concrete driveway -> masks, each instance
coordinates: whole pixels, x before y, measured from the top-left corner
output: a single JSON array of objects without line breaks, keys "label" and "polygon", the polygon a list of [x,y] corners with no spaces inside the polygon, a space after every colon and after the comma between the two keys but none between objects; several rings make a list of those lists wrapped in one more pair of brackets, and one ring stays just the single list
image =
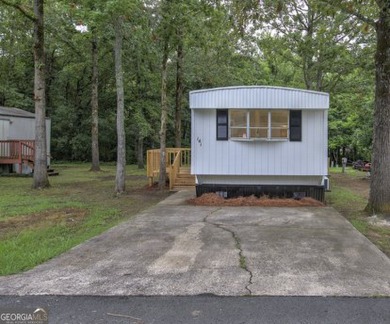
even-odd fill
[{"label": "concrete driveway", "polygon": [[139,214],[132,220],[122,224],[52,260],[23,274],[0,278],[0,295],[52,294],[63,295],[185,295],[208,294],[236,296],[242,295],[307,296],[390,296],[390,260],[354,228],[332,208],[195,207],[186,205],[184,201],[194,195],[192,191],[181,191],[155,206]]}]

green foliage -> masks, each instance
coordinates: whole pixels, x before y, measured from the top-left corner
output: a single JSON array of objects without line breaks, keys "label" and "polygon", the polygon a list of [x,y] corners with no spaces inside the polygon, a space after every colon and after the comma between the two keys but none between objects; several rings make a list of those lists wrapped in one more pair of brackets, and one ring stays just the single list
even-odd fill
[{"label": "green foliage", "polygon": [[[183,145],[190,146],[190,112],[188,106],[188,90],[235,85],[264,85],[285,86],[326,91],[330,93],[329,134],[330,154],[339,157],[346,153],[350,159],[370,159],[371,144],[374,77],[373,55],[375,44],[374,31],[371,25],[359,21],[355,16],[327,5],[328,1],[310,0],[303,8],[299,0],[279,1],[219,1],[209,0],[195,1],[114,0],[106,1],[78,0],[70,2],[59,0],[45,3],[46,22],[47,88],[47,114],[52,119],[51,150],[54,159],[89,161],[91,150],[91,39],[96,36],[99,53],[99,130],[100,155],[103,161],[116,160],[116,97],[113,52],[113,23],[120,15],[123,19],[124,44],[123,53],[127,146],[131,163],[136,161],[137,141],[143,140],[145,150],[159,146],[160,114],[160,79],[162,55],[162,39],[167,38],[169,42],[168,75],[168,145],[174,145],[174,111],[176,80],[176,45],[182,41],[184,53],[184,105],[182,115]],[[0,104],[34,111],[33,89],[32,24],[19,13],[6,5],[0,5],[0,71],[2,78],[0,86]],[[351,8],[372,19],[377,13],[376,6],[367,0],[371,5],[354,4]],[[75,26],[84,27],[84,32],[77,31]]]},{"label": "green foliage", "polygon": [[372,86],[373,80],[373,74],[368,73],[369,71],[358,68],[349,75],[345,76],[343,81],[342,86],[347,85],[351,91],[346,93],[344,89],[337,87],[333,96],[329,116],[329,149],[333,152],[343,149],[345,153],[350,159],[355,160],[360,159],[367,160],[371,159],[372,135],[373,105],[374,97],[374,90]]},{"label": "green foliage", "polygon": [[14,10],[6,7],[0,6],[0,18],[2,22],[0,25],[0,73],[1,77],[0,88],[0,105],[17,106],[26,109],[33,107],[32,97],[34,72],[33,59],[32,50],[31,27],[28,23],[26,33],[26,22],[23,17]]}]

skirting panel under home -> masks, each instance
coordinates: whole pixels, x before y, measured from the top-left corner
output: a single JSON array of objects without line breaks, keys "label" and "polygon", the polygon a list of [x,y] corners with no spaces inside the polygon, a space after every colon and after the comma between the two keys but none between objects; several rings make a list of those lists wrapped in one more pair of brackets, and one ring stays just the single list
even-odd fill
[{"label": "skirting panel under home", "polygon": [[239,185],[199,184],[195,186],[197,198],[206,193],[216,193],[225,198],[233,198],[243,196],[249,196],[254,195],[258,197],[266,195],[270,197],[291,198],[295,198],[299,199],[305,197],[310,197],[319,201],[324,202],[325,198],[325,190],[324,186],[313,186],[291,185]]}]

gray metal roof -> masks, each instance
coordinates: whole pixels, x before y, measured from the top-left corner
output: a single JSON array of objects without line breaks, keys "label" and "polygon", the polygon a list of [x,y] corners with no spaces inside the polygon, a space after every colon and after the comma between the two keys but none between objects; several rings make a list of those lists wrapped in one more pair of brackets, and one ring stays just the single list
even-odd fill
[{"label": "gray metal roof", "polygon": [[17,108],[6,107],[0,106],[0,116],[18,117],[31,118],[35,118],[35,114],[21,109]]},{"label": "gray metal roof", "polygon": [[192,91],[190,93],[190,108],[193,109],[282,109],[329,109],[329,93],[290,88],[263,86],[236,86],[234,87],[217,88]]}]

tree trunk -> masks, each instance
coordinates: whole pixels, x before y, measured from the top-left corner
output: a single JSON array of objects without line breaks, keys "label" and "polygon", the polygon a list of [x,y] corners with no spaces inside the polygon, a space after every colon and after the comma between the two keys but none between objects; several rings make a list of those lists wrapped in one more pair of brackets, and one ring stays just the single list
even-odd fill
[{"label": "tree trunk", "polygon": [[304,37],[304,47],[301,54],[303,59],[303,73],[305,85],[307,90],[312,90],[313,86],[313,58],[314,54],[313,43],[313,32],[314,34],[313,25],[313,13],[309,5],[307,16],[308,21],[306,29],[306,34]]},{"label": "tree trunk", "polygon": [[115,54],[115,74],[116,78],[117,98],[117,164],[115,185],[115,189],[116,193],[123,193],[125,190],[125,177],[126,155],[125,130],[124,123],[124,88],[123,81],[122,58],[122,43],[123,39],[122,34],[122,18],[118,18],[115,22],[115,46],[114,50]]},{"label": "tree trunk", "polygon": [[137,144],[137,159],[138,169],[144,169],[144,147],[143,143],[144,139],[142,135],[139,135],[138,141]]},{"label": "tree trunk", "polygon": [[92,28],[93,41],[92,39],[92,90],[91,97],[92,119],[91,139],[92,145],[92,165],[90,171],[100,171],[99,150],[99,143],[98,136],[99,132],[98,125],[98,47],[96,33]]},{"label": "tree trunk", "polygon": [[367,210],[377,213],[390,214],[390,119],[390,25],[390,9],[384,5],[380,12],[380,17],[376,24],[377,46],[375,59],[376,67],[376,77],[375,108],[374,112],[372,166],[370,192]]},{"label": "tree trunk", "polygon": [[168,111],[167,94],[167,73],[168,51],[168,42],[169,41],[165,40],[162,63],[161,86],[161,118],[160,141],[160,162],[159,183],[158,185],[160,190],[164,190],[166,183],[166,142],[167,120]]},{"label": "tree trunk", "polygon": [[182,33],[180,29],[178,29],[177,34],[178,38],[177,53],[177,62],[176,85],[176,94],[175,117],[175,147],[180,149],[181,145],[182,133],[181,114],[182,108],[183,86],[183,63],[184,57],[183,42],[182,37],[183,37]]},{"label": "tree trunk", "polygon": [[33,188],[44,188],[50,186],[47,173],[47,151],[46,128],[46,109],[45,86],[45,64],[44,41],[44,0],[34,0],[34,12],[35,16],[34,25],[34,89],[35,111],[35,154],[34,169]]}]

